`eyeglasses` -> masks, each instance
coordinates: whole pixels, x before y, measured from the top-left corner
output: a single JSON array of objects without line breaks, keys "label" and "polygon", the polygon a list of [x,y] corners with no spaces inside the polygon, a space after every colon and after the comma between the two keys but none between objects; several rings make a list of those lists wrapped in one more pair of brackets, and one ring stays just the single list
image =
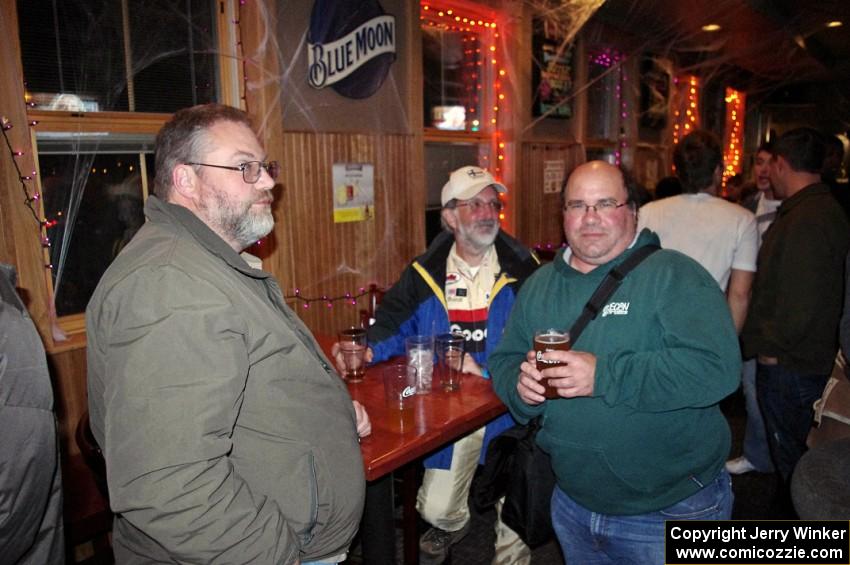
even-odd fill
[{"label": "eyeglasses", "polygon": [[580,201],[569,201],[565,204],[564,209],[570,216],[578,217],[582,216],[592,208],[594,212],[600,215],[607,215],[611,214],[616,210],[628,204],[629,203],[618,203],[618,201],[612,198],[606,198],[598,201],[593,205]]},{"label": "eyeglasses", "polygon": [[487,208],[488,208],[498,213],[504,209],[505,205],[499,200],[483,201],[476,199],[461,202],[455,201],[454,205],[447,206],[448,208],[467,207],[474,213],[478,213]]},{"label": "eyeglasses", "polygon": [[264,162],[260,161],[247,161],[235,166],[228,166],[194,162],[186,162],[185,165],[190,165],[212,167],[237,171],[241,171],[245,183],[252,184],[258,182],[261,176],[261,172],[264,168],[272,179],[276,179],[280,171],[280,167],[279,162],[275,161]]}]

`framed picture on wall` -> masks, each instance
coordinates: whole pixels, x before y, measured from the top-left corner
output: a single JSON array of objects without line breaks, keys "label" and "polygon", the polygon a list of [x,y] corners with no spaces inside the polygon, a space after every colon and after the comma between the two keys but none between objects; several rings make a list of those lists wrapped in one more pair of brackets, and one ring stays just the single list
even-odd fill
[{"label": "framed picture on wall", "polygon": [[661,130],[667,127],[667,117],[670,112],[670,85],[672,74],[670,60],[648,53],[642,56],[640,60],[640,127]]},{"label": "framed picture on wall", "polygon": [[573,45],[553,24],[537,17],[533,23],[532,52],[533,56],[532,73],[533,103],[533,115],[564,119],[572,118],[573,112],[572,99],[573,79]]},{"label": "framed picture on wall", "polygon": [[655,130],[661,130],[666,129],[668,122],[671,80],[672,74],[670,61],[652,54],[644,54],[640,59],[640,127]]}]

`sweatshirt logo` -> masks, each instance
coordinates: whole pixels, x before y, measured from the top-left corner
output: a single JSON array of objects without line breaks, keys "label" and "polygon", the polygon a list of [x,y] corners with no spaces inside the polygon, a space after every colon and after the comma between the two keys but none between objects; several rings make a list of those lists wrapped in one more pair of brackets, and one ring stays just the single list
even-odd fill
[{"label": "sweatshirt logo", "polygon": [[629,310],[630,302],[612,302],[607,305],[603,308],[602,315],[603,318],[610,315],[627,315]]}]

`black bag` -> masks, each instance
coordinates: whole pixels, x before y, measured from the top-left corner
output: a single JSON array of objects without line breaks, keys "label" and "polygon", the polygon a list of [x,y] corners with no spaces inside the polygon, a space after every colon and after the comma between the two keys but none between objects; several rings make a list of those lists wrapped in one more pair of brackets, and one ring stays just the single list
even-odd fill
[{"label": "black bag", "polygon": [[517,425],[505,431],[491,441],[488,447],[482,472],[474,483],[472,496],[474,504],[481,510],[488,508],[505,495],[501,516],[502,522],[518,534],[529,547],[534,548],[550,540],[554,533],[551,525],[550,501],[555,485],[555,479],[549,456],[536,445],[536,435],[539,428],[538,418],[525,425]]},{"label": "black bag", "polygon": [[[483,467],[472,488],[472,501],[479,510],[487,509],[505,495],[501,518],[503,523],[516,532],[529,547],[534,548],[548,541],[554,534],[551,523],[550,503],[556,480],[551,467],[550,456],[536,444],[536,436],[540,425],[539,418],[535,418],[526,425],[517,425],[503,432],[489,443]],[[585,306],[581,314],[570,328],[571,341],[575,343],[587,324],[594,319],[628,273],[645,258],[660,248],[656,246],[646,246],[637,250],[621,264],[608,273]]]}]

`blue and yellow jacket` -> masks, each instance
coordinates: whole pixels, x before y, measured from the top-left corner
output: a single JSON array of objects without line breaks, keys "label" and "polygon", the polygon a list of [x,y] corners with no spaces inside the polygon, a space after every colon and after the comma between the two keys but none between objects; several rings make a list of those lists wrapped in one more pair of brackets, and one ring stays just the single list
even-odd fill
[{"label": "blue and yellow jacket", "polygon": [[[414,259],[402,273],[399,281],[388,290],[376,312],[376,322],[369,330],[369,343],[374,355],[373,362],[379,362],[405,353],[404,341],[407,336],[419,334],[436,335],[449,332],[448,310],[444,293],[447,259],[454,241],[452,233],[442,232],[422,255]],[[538,259],[525,247],[512,237],[500,231],[495,244],[501,271],[494,284],[490,299],[487,322],[487,338],[485,351],[471,354],[480,367],[487,368],[489,356],[500,340],[511,309],[521,285],[539,264]],[[505,429],[514,425],[513,419],[506,414],[487,424],[481,458],[482,464],[488,442]],[[449,469],[453,451],[451,445],[424,460],[426,467]]]}]

